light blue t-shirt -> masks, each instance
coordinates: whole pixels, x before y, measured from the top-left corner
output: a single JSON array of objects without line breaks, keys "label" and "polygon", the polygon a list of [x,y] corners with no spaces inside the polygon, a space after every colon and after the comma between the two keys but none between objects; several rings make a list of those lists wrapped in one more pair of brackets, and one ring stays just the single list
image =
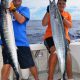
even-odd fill
[{"label": "light blue t-shirt", "polygon": [[26,30],[27,24],[30,18],[30,12],[28,8],[26,7],[19,6],[21,7],[17,8],[17,12],[18,12],[26,18],[26,21],[25,22],[21,24],[17,21],[15,20],[14,15],[12,21],[13,21],[13,25],[14,33],[15,38],[16,46],[29,46],[29,43],[27,37]]}]

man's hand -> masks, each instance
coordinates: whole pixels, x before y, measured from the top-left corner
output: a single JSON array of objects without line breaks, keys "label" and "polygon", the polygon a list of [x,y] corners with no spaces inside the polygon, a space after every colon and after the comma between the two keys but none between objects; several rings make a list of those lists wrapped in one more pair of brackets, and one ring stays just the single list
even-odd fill
[{"label": "man's hand", "polygon": [[10,4],[10,8],[8,9],[12,12],[15,12],[16,10],[16,8],[12,2]]}]

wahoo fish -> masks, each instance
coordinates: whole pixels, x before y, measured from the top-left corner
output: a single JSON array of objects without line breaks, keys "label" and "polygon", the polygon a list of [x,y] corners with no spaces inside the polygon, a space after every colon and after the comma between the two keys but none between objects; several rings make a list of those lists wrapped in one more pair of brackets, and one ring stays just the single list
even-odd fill
[{"label": "wahoo fish", "polygon": [[66,67],[66,55],[67,51],[66,44],[65,34],[63,22],[61,16],[61,15],[58,8],[56,3],[55,0],[51,0],[53,1],[49,0],[50,4],[49,10],[50,14],[50,18],[52,31],[52,34],[55,46],[57,52],[58,62],[59,60],[59,65],[61,73],[62,80],[65,80],[63,75],[64,75]]},{"label": "wahoo fish", "polygon": [[7,54],[12,62],[11,65],[15,73],[17,80],[19,80],[19,68],[17,54],[17,49],[15,43],[14,33],[13,29],[13,25],[11,17],[11,15],[8,8],[9,2],[9,0],[1,0],[2,10],[1,9],[2,17],[2,22],[1,33],[1,37],[3,44],[4,48],[5,46],[8,52],[9,50],[9,54]]}]

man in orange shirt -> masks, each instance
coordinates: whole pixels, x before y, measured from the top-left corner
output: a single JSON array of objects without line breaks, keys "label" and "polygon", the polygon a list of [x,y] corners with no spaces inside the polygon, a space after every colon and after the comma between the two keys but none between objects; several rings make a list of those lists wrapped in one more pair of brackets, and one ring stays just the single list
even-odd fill
[{"label": "man in orange shirt", "polygon": [[[49,63],[49,69],[48,76],[48,80],[53,80],[53,76],[55,69],[56,64],[58,59],[57,60],[57,56],[55,52],[55,48],[52,36],[51,26],[50,21],[49,6],[47,7],[47,11],[42,21],[42,25],[45,26],[47,26],[48,24],[48,26],[44,35],[44,43],[49,51],[50,52]],[[70,51],[69,47],[70,39],[68,32],[69,32],[69,28],[73,27],[72,26],[72,23],[71,16],[68,12],[64,11],[64,9],[66,6],[66,0],[58,0],[57,4],[62,17],[63,22],[65,31],[65,35],[67,42],[68,46],[67,59],[66,72],[67,72],[68,80],[73,80],[72,67],[72,62],[71,58]]]}]

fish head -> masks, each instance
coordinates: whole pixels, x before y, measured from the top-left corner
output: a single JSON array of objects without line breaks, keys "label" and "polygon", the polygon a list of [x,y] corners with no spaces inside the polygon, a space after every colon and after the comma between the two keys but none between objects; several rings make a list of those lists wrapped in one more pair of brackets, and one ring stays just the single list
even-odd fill
[{"label": "fish head", "polygon": [[56,15],[57,11],[56,12],[57,9],[56,10],[57,7],[55,0],[51,0],[53,1],[50,0],[50,4],[49,11],[52,15],[53,13],[53,17],[56,18],[57,17],[57,13]]},{"label": "fish head", "polygon": [[0,1],[3,9],[8,9],[9,7],[9,0],[2,0]]},{"label": "fish head", "polygon": [[49,0],[50,4],[50,9],[52,10],[54,8],[55,4],[55,0]]}]

